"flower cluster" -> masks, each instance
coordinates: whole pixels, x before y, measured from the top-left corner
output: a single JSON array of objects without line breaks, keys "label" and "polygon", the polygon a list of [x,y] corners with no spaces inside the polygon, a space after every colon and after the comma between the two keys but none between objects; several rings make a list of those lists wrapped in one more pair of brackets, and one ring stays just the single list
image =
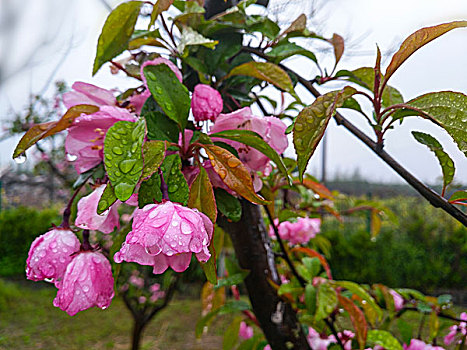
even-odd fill
[{"label": "flower cluster", "polygon": [[80,250],[80,243],[74,233],[67,229],[56,228],[36,238],[32,244],[28,255],[26,273],[28,279],[36,281],[43,280],[53,282],[58,289],[57,295],[53,302],[54,306],[58,307],[72,316],[78,312],[94,306],[104,309],[109,306],[114,295],[113,286],[114,281],[109,261],[99,252]]},{"label": "flower cluster", "polygon": [[454,342],[457,342],[458,344],[462,344],[462,342],[467,343],[467,313],[463,312],[462,314],[461,312],[460,319],[464,322],[460,322],[458,325],[454,325],[449,328],[450,332],[445,336],[444,341],[448,346]]},{"label": "flower cluster", "polygon": [[[288,221],[284,221],[279,224],[279,220],[275,218],[274,222],[277,227],[279,234],[280,238],[288,241],[292,244],[305,244],[307,243],[319,233],[320,231],[321,220],[317,218],[300,217],[294,222]],[[275,237],[274,228],[270,224],[269,233],[270,237]]]}]

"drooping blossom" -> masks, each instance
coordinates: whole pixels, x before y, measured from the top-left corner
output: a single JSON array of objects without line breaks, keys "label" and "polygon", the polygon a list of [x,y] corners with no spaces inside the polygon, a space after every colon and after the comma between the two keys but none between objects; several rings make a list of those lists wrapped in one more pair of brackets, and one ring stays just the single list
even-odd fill
[{"label": "drooping blossom", "polygon": [[144,208],[135,210],[132,228],[121,248],[114,256],[114,260],[118,263],[124,261],[153,266],[153,270],[155,274],[163,273],[169,266],[176,272],[182,272],[186,270],[190,263],[193,252],[199,261],[206,262],[211,256],[208,249],[212,236],[213,225],[209,218],[195,209],[191,209],[170,201],[166,201],[160,204],[148,204]]},{"label": "drooping blossom", "polygon": [[[210,131],[212,133],[228,130],[235,129],[249,130],[257,133],[275,150],[279,153],[283,153],[286,149],[288,145],[287,135],[285,135],[286,125],[279,119],[275,117],[260,117],[253,115],[249,107],[245,107],[234,112],[226,114],[220,114]],[[253,172],[259,171],[267,175],[270,170],[269,158],[262,153],[241,143],[233,141],[222,139],[222,142],[228,143],[237,150],[241,161]]]},{"label": "drooping blossom", "polygon": [[84,251],[76,255],[66,268],[62,283],[54,300],[54,306],[58,307],[72,316],[78,312],[95,306],[104,309],[109,306],[114,295],[113,287],[114,283],[110,262],[100,252]]},{"label": "drooping blossom", "polygon": [[101,185],[94,190],[91,194],[80,199],[77,205],[77,216],[75,222],[76,226],[84,229],[100,231],[107,234],[112,232],[116,228],[118,229],[120,225],[119,222],[118,207],[121,202],[117,202],[110,206],[106,211],[101,214],[97,214],[97,209],[99,201],[107,185]]},{"label": "drooping blossom", "polygon": [[[315,237],[320,231],[321,220],[318,218],[299,217],[295,222],[284,221],[279,224],[278,218],[273,221],[278,229],[279,235],[281,239],[286,240],[293,244],[304,244],[308,243],[310,239]],[[271,237],[275,237],[275,234],[272,225],[270,225],[269,234]]]},{"label": "drooping blossom", "polygon": [[111,91],[98,87],[94,85],[82,82],[75,82],[72,86],[73,91],[66,92],[62,95],[62,99],[64,104],[68,109],[73,106],[83,104],[94,105],[99,107],[106,106],[117,106],[117,103],[116,99]]},{"label": "drooping blossom", "polygon": [[77,157],[74,163],[75,168],[78,173],[84,172],[96,166],[102,162],[103,158],[103,151],[105,134],[110,127],[118,121],[136,121],[136,118],[125,109],[116,107],[102,106],[98,112],[87,115],[82,115],[75,119],[68,131],[65,143],[66,152]]},{"label": "drooping blossom", "polygon": [[195,86],[194,91],[192,97],[191,106],[193,114],[195,121],[203,121],[210,120],[214,122],[221,112],[223,108],[223,101],[221,96],[219,92],[208,85],[203,84],[199,84]]},{"label": "drooping blossom", "polygon": [[328,335],[318,333],[316,330],[309,326],[308,331],[307,339],[309,346],[310,344],[311,349],[316,350],[326,350],[330,344],[334,343],[338,343],[333,335],[326,336]]},{"label": "drooping blossom", "polygon": [[395,291],[391,289],[389,292],[392,295],[394,302],[395,311],[399,311],[403,308],[404,304],[404,299],[400,294]]},{"label": "drooping blossom", "polygon": [[74,233],[68,229],[56,228],[36,238],[31,245],[26,264],[26,271],[27,279],[35,281],[45,280],[56,283],[54,284],[59,287],[67,266],[72,259],[71,255],[79,251],[80,247],[80,242]]},{"label": "drooping blossom", "polygon": [[460,344],[461,344],[463,340],[466,344],[467,342],[467,313],[463,312],[462,314],[461,312],[460,319],[464,322],[460,322],[458,325],[454,325],[449,328],[450,332],[445,336],[444,340],[445,344],[449,345],[456,341]]},{"label": "drooping blossom", "polygon": [[404,350],[444,350],[444,348],[439,346],[432,346],[434,345],[424,343],[422,340],[416,339],[412,339],[409,345],[404,344],[403,347]]},{"label": "drooping blossom", "polygon": [[242,321],[240,324],[239,331],[239,337],[240,337],[245,340],[249,339],[249,338],[253,337],[253,329],[252,327],[247,325],[246,322]]}]

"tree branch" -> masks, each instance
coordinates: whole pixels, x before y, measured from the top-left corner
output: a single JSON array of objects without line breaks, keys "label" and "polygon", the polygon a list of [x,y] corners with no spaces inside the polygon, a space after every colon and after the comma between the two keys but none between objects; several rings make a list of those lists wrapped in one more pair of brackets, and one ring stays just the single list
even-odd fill
[{"label": "tree branch", "polygon": [[[467,226],[467,215],[465,214],[447,200],[421,182],[386,152],[375,142],[338,112],[335,113],[334,118],[338,125],[342,125],[382,159],[409,184],[435,207],[442,209],[453,217],[465,226]],[[320,92],[309,81],[283,65],[278,64],[281,68],[294,74],[302,85],[312,94],[316,97],[321,96]],[[268,59],[267,55],[260,50],[249,47],[243,47],[244,51],[252,53],[264,59]]]}]

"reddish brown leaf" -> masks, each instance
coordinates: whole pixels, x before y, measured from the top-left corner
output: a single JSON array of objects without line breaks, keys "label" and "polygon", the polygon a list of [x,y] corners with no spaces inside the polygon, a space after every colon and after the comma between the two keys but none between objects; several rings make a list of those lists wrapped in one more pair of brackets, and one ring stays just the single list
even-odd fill
[{"label": "reddish brown leaf", "polygon": [[290,25],[278,38],[282,37],[290,33],[297,32],[303,32],[306,28],[306,24],[307,20],[305,14],[300,14]]},{"label": "reddish brown leaf", "polygon": [[200,171],[190,187],[190,192],[188,202],[188,207],[197,209],[201,212],[208,216],[213,223],[216,223],[217,211],[213,189],[210,181],[206,171],[203,166],[199,166]]},{"label": "reddish brown leaf", "polygon": [[385,81],[386,83],[396,70],[416,51],[433,40],[453,29],[467,26],[467,21],[455,21],[430,27],[423,28],[415,32],[405,39],[398,51],[393,56],[385,74]]},{"label": "reddish brown leaf", "polygon": [[92,105],[78,105],[70,108],[60,120],[35,125],[28,130],[19,142],[13,154],[13,158],[17,157],[40,140],[64,130],[70,126],[76,118],[82,114],[89,114],[97,112],[99,108]]},{"label": "reddish brown leaf", "polygon": [[335,33],[334,33],[332,38],[328,41],[333,45],[335,58],[335,65],[336,67],[341,58],[344,52],[344,48],[345,46],[343,37]]},{"label": "reddish brown leaf", "polygon": [[303,180],[303,182],[297,181],[299,180],[292,182],[295,184],[293,185],[298,185],[302,184],[303,185],[307,188],[313,190],[314,192],[322,197],[332,200],[334,199],[331,192],[327,187],[320,183],[307,178]]},{"label": "reddish brown leaf", "polygon": [[222,147],[206,144],[198,144],[205,149],[213,168],[225,184],[232,190],[251,202],[257,204],[266,205],[270,203],[257,195],[254,189],[252,180],[249,172],[242,162],[231,153]]},{"label": "reddish brown leaf", "polygon": [[290,251],[303,253],[311,257],[315,257],[318,258],[321,264],[325,270],[327,275],[329,279],[332,279],[332,276],[330,268],[328,263],[326,259],[321,254],[314,250],[309,248],[303,247],[295,247],[291,249],[292,250]]},{"label": "reddish brown leaf", "polygon": [[348,313],[355,330],[357,340],[360,346],[360,349],[364,349],[365,344],[366,342],[368,327],[363,311],[358,307],[349,299],[345,297],[338,294],[338,300],[341,305]]}]

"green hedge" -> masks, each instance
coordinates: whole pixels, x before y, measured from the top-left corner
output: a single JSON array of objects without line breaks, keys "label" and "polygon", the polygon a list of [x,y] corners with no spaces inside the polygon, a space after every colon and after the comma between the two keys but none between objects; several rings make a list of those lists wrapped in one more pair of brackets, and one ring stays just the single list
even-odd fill
[{"label": "green hedge", "polygon": [[30,245],[35,238],[49,230],[52,223],[59,224],[60,220],[57,209],[51,209],[39,210],[34,208],[24,207],[3,210],[0,214],[0,276],[13,276],[24,275],[26,260]]},{"label": "green hedge", "polygon": [[421,199],[402,197],[382,201],[398,216],[399,223],[395,224],[384,222],[380,233],[373,241],[368,231],[366,218],[356,218],[341,225],[335,219],[325,220],[321,233],[331,241],[331,251],[330,264],[336,279],[346,279],[364,283],[382,283],[394,287],[405,287],[414,288],[427,292],[440,288],[448,288],[465,289],[465,282],[467,278],[467,229],[442,211],[431,206]]}]

